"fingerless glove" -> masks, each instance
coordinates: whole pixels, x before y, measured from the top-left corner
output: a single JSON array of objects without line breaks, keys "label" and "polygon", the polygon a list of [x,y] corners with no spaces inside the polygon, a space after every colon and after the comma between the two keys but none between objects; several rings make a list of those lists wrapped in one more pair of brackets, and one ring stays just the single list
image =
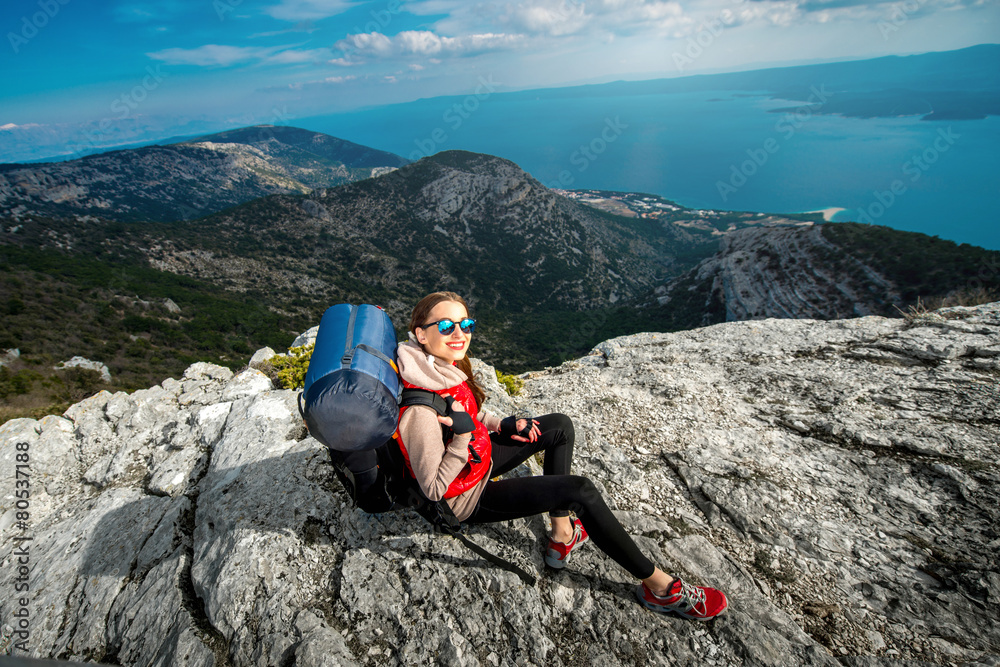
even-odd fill
[{"label": "fingerless glove", "polygon": [[447,415],[452,419],[451,431],[456,435],[462,435],[472,432],[475,428],[474,421],[469,413],[459,410],[457,411],[452,409],[452,405],[455,399],[449,396],[445,399],[448,407]]},{"label": "fingerless glove", "polygon": [[521,417],[527,421],[525,427],[519,431],[516,430],[516,423],[519,418],[512,415],[501,420],[500,425],[500,433],[508,435],[519,435],[522,437],[526,437],[530,434],[533,423],[532,417]]}]

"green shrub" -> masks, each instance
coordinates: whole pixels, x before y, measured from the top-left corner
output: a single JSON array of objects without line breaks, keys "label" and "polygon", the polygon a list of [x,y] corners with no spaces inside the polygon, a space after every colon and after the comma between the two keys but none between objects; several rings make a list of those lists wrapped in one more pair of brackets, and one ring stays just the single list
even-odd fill
[{"label": "green shrub", "polygon": [[16,297],[8,298],[6,305],[6,314],[11,315],[18,315],[25,311],[25,303]]},{"label": "green shrub", "polygon": [[[105,388],[100,371],[76,367],[70,367],[59,371],[48,380],[48,387],[53,390],[50,396],[51,400],[57,403],[69,405],[81,401]],[[41,383],[46,386],[46,380]]]},{"label": "green shrub", "polygon": [[524,386],[523,380],[513,375],[503,373],[496,369],[496,375],[499,382],[510,396],[519,396]]},{"label": "green shrub", "polygon": [[277,356],[270,359],[264,366],[270,366],[270,370],[262,366],[261,370],[271,377],[281,388],[290,389],[297,389],[303,387],[306,373],[315,346],[311,345],[291,348],[288,356]]},{"label": "green shrub", "polygon": [[0,366],[0,399],[5,399],[9,396],[27,394],[32,388],[35,381],[41,379],[41,375],[34,371],[27,369],[12,373],[5,367]]}]

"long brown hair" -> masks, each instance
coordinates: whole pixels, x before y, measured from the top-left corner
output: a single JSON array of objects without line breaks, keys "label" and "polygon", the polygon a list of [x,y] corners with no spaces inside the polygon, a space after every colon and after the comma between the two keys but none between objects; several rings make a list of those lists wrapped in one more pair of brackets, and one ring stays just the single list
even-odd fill
[{"label": "long brown hair", "polygon": [[[409,331],[415,335],[416,328],[427,322],[430,313],[439,303],[447,301],[457,302],[464,307],[467,313],[469,313],[468,305],[461,296],[453,292],[442,291],[429,294],[420,300],[412,312],[409,324]],[[486,395],[484,390],[478,385],[473,374],[470,360],[467,354],[454,365],[468,377],[467,383],[475,398],[478,406],[481,410]]]}]

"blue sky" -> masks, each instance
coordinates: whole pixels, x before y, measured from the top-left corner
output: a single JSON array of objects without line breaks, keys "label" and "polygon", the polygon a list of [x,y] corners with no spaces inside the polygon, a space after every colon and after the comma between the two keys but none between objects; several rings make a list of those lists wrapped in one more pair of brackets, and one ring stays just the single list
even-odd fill
[{"label": "blue sky", "polygon": [[471,93],[486,79],[502,91],[624,79],[646,79],[783,64],[948,50],[996,40],[1000,33],[1000,0],[698,0],[691,2],[650,0],[383,0],[362,3],[343,0],[164,0],[155,2],[72,0],[6,0],[0,10],[0,161],[23,160],[68,142],[78,149],[258,123],[295,124],[295,118],[440,95]]}]

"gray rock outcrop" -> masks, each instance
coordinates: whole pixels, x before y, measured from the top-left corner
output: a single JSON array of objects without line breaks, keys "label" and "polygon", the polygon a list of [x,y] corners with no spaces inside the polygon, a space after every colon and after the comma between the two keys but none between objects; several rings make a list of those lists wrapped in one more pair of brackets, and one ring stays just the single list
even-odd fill
[{"label": "gray rock outcrop", "polygon": [[490,367],[477,364],[498,413],[566,412],[578,426],[574,471],[594,479],[640,546],[667,570],[724,589],[732,599],[728,614],[706,625],[652,614],[634,603],[631,578],[593,545],[584,547],[565,571],[546,571],[541,560],[547,521],[541,517],[467,530],[476,542],[540,576],[534,587],[485,563],[450,537],[435,534],[413,513],[367,515],[353,508],[332,472],[326,452],[303,428],[292,391],[275,390],[259,370],[231,371],[196,363],[180,378],[133,394],[101,392],[56,417],[12,420],[0,427],[0,466],[14,472],[19,452],[30,458],[30,519],[19,526],[12,484],[0,499],[0,626],[16,612],[14,539],[30,536],[30,651],[33,656],[147,665],[367,665],[400,664],[809,665],[1000,664],[1000,573],[998,569],[1000,304],[944,310],[909,322],[874,317],[826,322],[783,320],[730,323],[674,334],[642,334],[606,341],[582,359],[526,375],[525,391],[516,401],[503,397]]},{"label": "gray rock outcrop", "polygon": [[20,357],[20,349],[7,349],[2,353],[0,353],[0,367],[11,364],[18,360]]},{"label": "gray rock outcrop", "polygon": [[317,325],[298,335],[294,340],[290,347],[293,348],[298,347],[302,347],[315,344],[319,328]]},{"label": "gray rock outcrop", "polygon": [[723,235],[719,251],[682,277],[666,285],[659,298],[661,303],[667,302],[682,290],[701,289],[724,310],[724,321],[737,321],[768,318],[833,319],[891,313],[891,304],[903,302],[897,285],[866,263],[852,256],[826,238],[822,226],[750,228]]},{"label": "gray rock outcrop", "polygon": [[253,368],[259,368],[261,364],[275,357],[277,352],[269,347],[265,347],[256,351],[248,363],[249,366]]},{"label": "gray rock outcrop", "polygon": [[107,383],[111,383],[111,376],[107,365],[100,362],[87,359],[81,356],[74,356],[69,360],[60,362],[53,368],[56,370],[61,370],[69,368],[81,368],[85,370],[90,370],[97,371],[100,375],[103,382]]}]

